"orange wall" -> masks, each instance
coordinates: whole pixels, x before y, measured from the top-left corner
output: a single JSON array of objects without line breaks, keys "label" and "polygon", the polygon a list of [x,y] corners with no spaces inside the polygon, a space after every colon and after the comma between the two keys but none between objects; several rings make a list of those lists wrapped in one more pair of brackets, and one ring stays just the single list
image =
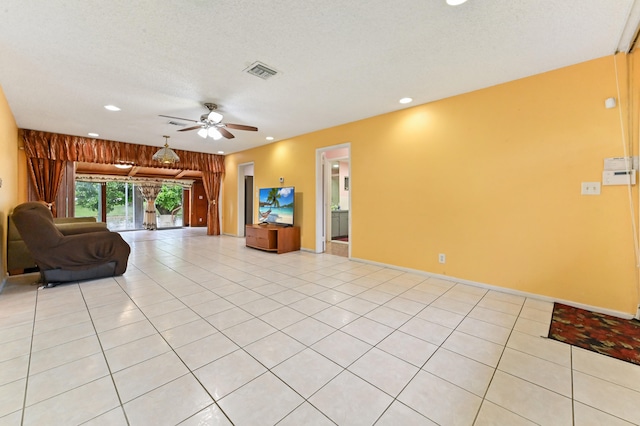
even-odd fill
[{"label": "orange wall", "polygon": [[18,129],[16,123],[1,86],[0,87],[0,179],[2,179],[2,185],[0,188],[0,227],[1,249],[2,256],[0,260],[2,275],[0,282],[6,275],[7,270],[6,263],[6,227],[8,215],[14,206],[18,203],[19,197],[19,189],[21,186],[19,182],[18,159]]},{"label": "orange wall", "polygon": [[[223,198],[223,233],[237,234],[237,164],[255,162],[255,187],[278,186],[278,176],[285,176],[285,184],[296,186],[296,223],[301,226],[303,248],[313,250],[315,246],[315,149],[351,142],[351,249],[352,257],[528,292],[635,315],[638,296],[629,192],[626,186],[605,186],[600,196],[581,196],[580,187],[582,181],[600,181],[604,158],[624,155],[619,111],[626,126],[631,122],[626,95],[631,92],[631,76],[627,75],[629,56],[616,56],[622,96],[616,109],[604,109],[605,98],[618,97],[613,55],[599,59],[431,103],[316,132],[227,156]],[[447,264],[438,264],[438,252],[447,254]],[[630,191],[637,212],[637,185]]]}]

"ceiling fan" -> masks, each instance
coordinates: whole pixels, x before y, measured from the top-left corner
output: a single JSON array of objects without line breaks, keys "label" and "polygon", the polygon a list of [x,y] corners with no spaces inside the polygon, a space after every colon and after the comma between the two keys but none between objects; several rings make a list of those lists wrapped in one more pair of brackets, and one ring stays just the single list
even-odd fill
[{"label": "ceiling fan", "polygon": [[204,106],[210,111],[200,116],[200,121],[164,115],[159,115],[162,117],[176,119],[184,121],[190,121],[198,124],[194,126],[178,130],[179,132],[183,132],[198,129],[198,135],[204,138],[210,137],[217,141],[223,137],[231,140],[235,136],[227,130],[227,128],[231,129],[251,131],[257,131],[258,127],[236,124],[226,123],[222,123],[223,115],[217,112],[217,105],[213,103],[205,103]]}]

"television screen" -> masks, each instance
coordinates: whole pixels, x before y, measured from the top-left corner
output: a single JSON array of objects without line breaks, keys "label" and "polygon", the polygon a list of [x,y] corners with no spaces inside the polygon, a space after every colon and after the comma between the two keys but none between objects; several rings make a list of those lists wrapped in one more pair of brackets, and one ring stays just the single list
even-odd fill
[{"label": "television screen", "polygon": [[270,223],[284,225],[293,225],[294,217],[294,187],[281,187],[279,188],[263,188],[259,189],[259,223]]}]

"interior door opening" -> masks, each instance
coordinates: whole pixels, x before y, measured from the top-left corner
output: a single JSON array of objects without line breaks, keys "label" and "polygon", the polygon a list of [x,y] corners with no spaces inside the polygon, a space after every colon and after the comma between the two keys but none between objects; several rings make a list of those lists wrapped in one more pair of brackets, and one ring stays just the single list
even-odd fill
[{"label": "interior door opening", "polygon": [[237,235],[240,237],[245,237],[246,224],[252,224],[254,219],[254,201],[255,197],[254,180],[254,163],[251,162],[238,165],[238,179],[237,186],[238,190],[237,207]]},{"label": "interior door opening", "polygon": [[350,158],[350,144],[348,143],[317,150],[316,175],[317,180],[316,185],[316,253],[325,252],[347,257],[351,257],[351,192],[352,182]]}]

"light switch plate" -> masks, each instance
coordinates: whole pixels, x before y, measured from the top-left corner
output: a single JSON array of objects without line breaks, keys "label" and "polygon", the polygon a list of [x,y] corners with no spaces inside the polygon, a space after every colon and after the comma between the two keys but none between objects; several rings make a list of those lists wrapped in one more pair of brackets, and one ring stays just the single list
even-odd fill
[{"label": "light switch plate", "polygon": [[601,183],[599,182],[582,182],[581,187],[581,194],[584,195],[600,195],[601,191]]}]

